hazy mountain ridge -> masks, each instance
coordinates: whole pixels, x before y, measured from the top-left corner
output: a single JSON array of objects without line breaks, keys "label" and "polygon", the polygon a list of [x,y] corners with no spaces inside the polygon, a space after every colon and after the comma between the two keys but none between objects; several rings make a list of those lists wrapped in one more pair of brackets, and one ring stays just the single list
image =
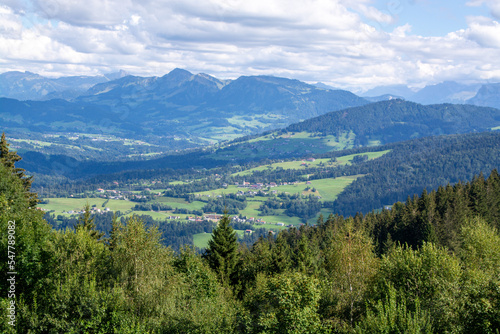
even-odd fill
[{"label": "hazy mountain ridge", "polygon": [[72,99],[82,94],[95,85],[107,81],[112,80],[127,74],[122,71],[116,73],[112,73],[107,76],[74,76],[55,78],[48,78],[35,73],[27,72],[11,71],[0,74],[0,96],[10,98],[21,100],[47,100],[57,98]]},{"label": "hazy mountain ridge", "polygon": [[379,86],[369,90],[359,95],[371,101],[380,101],[388,99],[395,96],[400,97],[406,100],[428,105],[433,104],[449,103],[458,104],[471,104],[481,106],[495,107],[496,108],[500,107],[500,89],[494,88],[500,84],[467,84],[451,81],[447,81],[440,83],[426,86],[420,89],[411,89],[405,85],[397,85]]},{"label": "hazy mountain ridge", "polygon": [[[149,91],[153,92],[156,88],[165,90],[176,95],[180,93],[170,91],[175,87],[183,86],[182,90],[186,91],[193,89],[192,94],[185,94],[185,98],[208,98],[209,95],[201,94],[200,87],[209,87],[211,81],[217,89],[213,93],[222,89],[227,85],[234,81],[245,78],[267,78],[264,76],[243,76],[234,80],[222,80],[203,73],[193,75],[188,71],[178,68],[161,77],[148,77],[130,76],[124,71],[96,76],[75,76],[55,78],[47,78],[35,73],[13,71],[0,74],[0,96],[22,100],[40,100],[61,99],[72,100],[78,98],[83,101],[97,101],[90,96],[110,91],[112,86],[116,89],[121,85],[122,93],[126,91],[124,83],[128,82],[131,94],[140,94]],[[437,104],[444,103],[465,104],[465,103],[483,106],[500,107],[499,97],[500,93],[495,88],[496,83],[474,84],[468,84],[451,81],[445,81],[437,84],[428,85],[420,89],[412,88],[402,84],[378,86],[358,95],[372,102],[399,98],[423,104]],[[320,82],[310,85],[319,89],[334,91],[339,89]],[[123,81],[119,80],[127,76],[131,77]],[[274,77],[267,77],[268,78],[283,79]],[[191,85],[185,83],[192,81]],[[194,83],[198,82],[199,86]]]},{"label": "hazy mountain ridge", "polygon": [[492,84],[486,84],[482,86],[474,97],[466,102],[476,105],[492,107],[496,108],[500,108],[500,83],[494,83]]}]

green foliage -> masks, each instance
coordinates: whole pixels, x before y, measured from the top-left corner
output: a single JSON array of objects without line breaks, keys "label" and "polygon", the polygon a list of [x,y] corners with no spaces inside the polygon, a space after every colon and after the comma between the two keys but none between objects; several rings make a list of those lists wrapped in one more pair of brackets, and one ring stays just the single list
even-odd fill
[{"label": "green foliage", "polygon": [[245,305],[250,312],[247,325],[249,333],[272,333],[281,334],[318,333],[327,332],[321,323],[318,310],[320,295],[319,284],[318,280],[296,271],[295,273],[286,273],[270,277],[262,275],[258,275],[254,287],[249,291],[245,297]]},{"label": "green foliage", "polygon": [[375,299],[385,299],[390,293],[391,288],[395,288],[397,295],[405,298],[406,307],[415,312],[419,303],[423,309],[428,311],[432,320],[432,327],[438,332],[442,333],[457,330],[459,317],[457,301],[460,291],[460,278],[461,274],[460,263],[456,257],[448,253],[445,249],[439,248],[431,243],[424,243],[420,249],[416,250],[406,247],[397,247],[382,259],[377,281],[375,287]]},{"label": "green foliage", "polygon": [[373,250],[373,246],[370,239],[362,228],[355,228],[353,218],[338,226],[334,226],[330,218],[325,224],[324,255],[324,277],[322,281],[322,312],[336,327],[352,326],[362,311],[366,292],[376,272],[379,262]]},{"label": "green foliage", "polygon": [[500,331],[500,236],[497,230],[479,218],[470,221],[461,228],[461,246],[459,254],[461,258],[464,271],[461,284],[462,285],[461,304],[462,312],[460,313],[465,332],[470,333],[494,333]]},{"label": "green foliage", "polygon": [[139,316],[144,316],[151,313],[156,308],[156,304],[163,305],[167,302],[161,297],[176,286],[166,285],[166,278],[173,275],[172,270],[173,253],[160,243],[160,235],[157,228],[146,229],[145,224],[138,217],[133,216],[123,225],[117,226],[114,238],[114,246],[112,255],[113,269],[116,273],[117,281],[118,285],[123,288],[126,292],[130,299],[130,307],[135,310]]},{"label": "green foliage", "polygon": [[8,258],[9,234],[9,226],[14,227],[13,239],[9,240],[15,255],[14,269],[18,274],[16,280],[16,295],[20,297],[21,295],[30,296],[45,288],[46,279],[49,279],[53,263],[52,245],[54,238],[54,233],[51,228],[42,218],[44,213],[32,207],[22,180],[12,173],[10,169],[0,163],[0,282],[1,291],[8,291],[7,273],[9,271],[8,262],[13,259]]},{"label": "green foliage", "polygon": [[396,334],[400,333],[411,334],[433,334],[430,316],[426,311],[422,310],[418,299],[415,300],[415,304],[414,311],[410,310],[406,304],[405,296],[398,296],[395,289],[389,286],[388,293],[384,300],[379,300],[373,307],[368,309],[366,317],[356,325],[354,332],[359,333]]}]

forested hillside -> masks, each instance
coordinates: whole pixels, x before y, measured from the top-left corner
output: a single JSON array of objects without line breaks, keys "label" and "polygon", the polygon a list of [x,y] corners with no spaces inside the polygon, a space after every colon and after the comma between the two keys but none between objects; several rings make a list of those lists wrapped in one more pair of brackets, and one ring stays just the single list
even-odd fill
[{"label": "forested hillside", "polygon": [[306,131],[312,133],[320,133],[324,135],[333,135],[338,137],[344,133],[352,131],[356,135],[355,144],[366,145],[373,141],[377,141],[383,144],[434,135],[455,134],[486,131],[500,125],[500,110],[492,108],[480,107],[469,105],[455,105],[451,104],[425,105],[399,100],[389,100],[329,113],[287,127],[284,131],[291,132]]},{"label": "forested hillside", "polygon": [[463,181],[472,180],[474,175],[500,168],[500,133],[496,132],[487,133],[430,137],[385,146],[381,148],[391,149],[390,153],[379,158],[365,163],[347,167],[345,173],[354,174],[366,174],[364,178],[359,178],[349,186],[345,190],[331,206],[332,212],[347,215],[353,215],[357,212],[367,212],[400,201],[406,200],[407,196],[421,192],[425,189],[436,189],[449,183],[453,184]]},{"label": "forested hillside", "polygon": [[243,333],[494,333],[500,331],[500,177],[495,169],[486,177],[478,174],[472,182],[431,189],[381,212],[351,217],[332,216],[319,219],[315,227],[306,225],[261,238],[249,248],[239,246],[227,216],[223,217],[213,231],[209,246],[202,256],[187,247],[176,254],[161,243],[161,234],[157,228],[148,228],[136,215],[124,223],[114,220],[109,238],[103,238],[89,214],[83,214],[73,230],[55,231],[43,218],[43,213],[35,208],[36,196],[30,192],[31,182],[15,164],[20,158],[3,143],[0,158],[0,282],[2,292],[0,303],[9,313],[0,318],[0,330],[4,333]]}]

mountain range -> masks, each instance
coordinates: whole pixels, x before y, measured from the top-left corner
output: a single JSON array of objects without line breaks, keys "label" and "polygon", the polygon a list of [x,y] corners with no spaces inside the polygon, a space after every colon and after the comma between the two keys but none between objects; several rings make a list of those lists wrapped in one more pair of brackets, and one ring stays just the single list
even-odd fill
[{"label": "mountain range", "polygon": [[379,86],[364,92],[361,96],[368,100],[373,102],[395,98],[401,98],[406,100],[423,104],[439,104],[443,103],[464,104],[468,104],[498,108],[500,108],[500,84],[496,83],[474,84],[464,84],[452,81],[447,81],[437,84],[429,85],[417,90],[411,89],[405,85],[397,85]]},{"label": "mountain range", "polygon": [[127,76],[94,85],[83,94],[71,100],[56,99],[45,101],[24,101],[4,98],[0,98],[0,118],[5,130],[24,128],[31,132],[78,133],[94,133],[111,134],[126,138],[138,138],[149,140],[152,136],[178,139],[201,144],[212,143],[266,130],[280,128],[334,110],[363,105],[370,102],[347,91],[322,89],[296,80],[266,76],[246,76],[230,81],[220,80],[205,74],[194,74],[181,69],[176,69],[162,77],[145,77]]},{"label": "mountain range", "polygon": [[[441,104],[425,105],[432,102],[460,101],[481,106],[500,107],[500,84],[468,85],[450,82],[425,87],[419,91],[414,91],[403,85],[381,87],[371,90],[366,94],[386,94],[364,98],[347,91],[333,88],[320,83],[312,85],[296,80],[270,76],[243,76],[233,80],[222,80],[203,73],[194,74],[182,69],[176,69],[161,77],[143,77],[128,75],[124,71],[103,77],[71,77],[50,79],[28,72],[8,72],[0,75],[0,95],[11,96],[0,99],[0,119],[2,130],[17,138],[16,147],[22,150],[33,150],[49,154],[63,154],[79,159],[95,158],[98,152],[113,152],[114,160],[147,154],[158,154],[233,140],[246,135],[258,135],[267,131],[302,132],[314,137],[316,133],[323,137],[319,144],[313,139],[300,138],[302,143],[308,142],[309,149],[303,150],[302,144],[280,153],[296,156],[304,153],[386,143],[433,135],[484,131],[500,127],[498,110],[462,104]],[[261,140],[253,149],[267,155],[270,150],[284,150],[261,144],[267,140]],[[418,103],[402,100],[411,98],[422,101]],[[277,138],[285,143],[295,138]],[[109,144],[110,140],[120,143],[121,147]],[[235,159],[240,154],[228,154]],[[49,99],[50,95],[62,98]],[[134,144],[125,140],[136,140]]]},{"label": "mountain range", "polygon": [[[96,76],[74,76],[55,78],[48,78],[35,73],[14,71],[0,74],[0,97],[4,97],[22,100],[44,100],[57,99],[73,100],[79,97],[95,94],[124,83],[140,82],[144,89],[149,89],[151,84],[160,84],[166,80],[170,80],[175,77],[181,81],[193,77],[188,71],[176,69],[162,77],[131,77],[123,81],[117,80],[130,75],[121,69],[119,72]],[[397,98],[401,98],[422,104],[437,104],[441,103],[470,104],[500,108],[499,87],[500,83],[466,84],[453,81],[446,81],[441,83],[429,85],[422,88],[411,88],[406,85],[394,85],[378,86],[358,95],[372,102]],[[220,89],[234,80],[221,80],[205,74],[198,74],[196,79],[204,78],[215,83]],[[334,87],[318,82],[312,86],[325,90],[340,90]]]}]

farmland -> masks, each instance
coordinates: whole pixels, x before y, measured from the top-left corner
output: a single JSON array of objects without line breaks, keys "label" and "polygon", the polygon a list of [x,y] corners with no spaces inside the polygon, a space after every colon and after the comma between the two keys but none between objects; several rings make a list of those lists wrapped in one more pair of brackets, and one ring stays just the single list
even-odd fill
[{"label": "farmland", "polygon": [[[352,154],[348,155],[339,157],[334,161],[331,159],[305,159],[282,162],[275,163],[264,165],[233,174],[235,176],[240,176],[249,175],[256,171],[269,170],[273,170],[278,168],[289,169],[306,169],[310,167],[337,167],[343,165],[347,165],[351,164],[353,157],[360,154]],[[364,153],[361,155],[367,155],[369,160],[378,158],[391,151],[389,150],[383,150],[385,151],[371,152]]]},{"label": "farmland", "polygon": [[[203,179],[180,181],[173,181],[163,189],[156,189],[151,192],[146,191],[104,190],[100,189],[86,198],[45,198],[45,204],[40,204],[39,207],[57,216],[61,215],[67,217],[77,215],[87,203],[96,211],[108,209],[113,212],[119,211],[121,216],[129,217],[133,214],[149,215],[153,219],[160,221],[166,221],[172,217],[183,220],[193,216],[200,216],[208,202],[230,196],[244,196],[246,200],[246,206],[239,210],[239,216],[245,219],[256,227],[278,229],[285,228],[276,224],[299,226],[304,220],[299,217],[286,215],[283,208],[277,209],[270,215],[266,215],[259,209],[265,201],[281,194],[288,195],[297,195],[301,198],[316,197],[321,203],[334,201],[345,188],[363,175],[342,176],[334,178],[313,179],[309,180],[307,174],[293,182],[283,182],[255,185],[237,183],[233,184],[226,184],[222,187],[206,191],[193,192],[185,194],[194,196],[188,201],[183,195],[173,197],[168,195],[168,187],[187,185],[194,182],[203,182]],[[255,172],[280,169],[303,170],[316,167],[331,168],[351,164],[352,159],[358,154],[352,154],[332,159],[306,159],[277,162],[260,166],[229,175],[231,177],[251,176]],[[134,211],[135,205],[156,205],[162,205],[162,210]],[[390,151],[384,151],[363,153],[369,159],[376,159]],[[307,223],[314,223],[319,215],[315,217],[307,219]],[[260,219],[260,223],[256,226],[251,218]],[[325,209],[321,209],[324,215],[330,214]]]}]

